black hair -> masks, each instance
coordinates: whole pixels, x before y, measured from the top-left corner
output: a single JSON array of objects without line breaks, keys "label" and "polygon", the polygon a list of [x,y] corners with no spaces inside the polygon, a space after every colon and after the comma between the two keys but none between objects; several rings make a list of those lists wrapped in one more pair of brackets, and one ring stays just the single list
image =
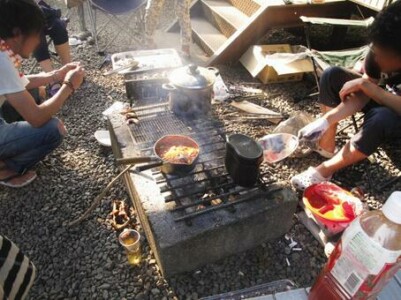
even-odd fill
[{"label": "black hair", "polygon": [[15,36],[15,29],[18,29],[20,34],[27,36],[33,34],[41,32],[43,30],[45,23],[45,19],[43,14],[41,10],[37,4],[32,0],[0,0],[0,38],[4,39],[11,38]]},{"label": "black hair", "polygon": [[375,20],[369,29],[369,36],[370,40],[373,44],[387,49],[395,52],[401,55],[401,1],[395,1],[382,11],[376,16]]}]

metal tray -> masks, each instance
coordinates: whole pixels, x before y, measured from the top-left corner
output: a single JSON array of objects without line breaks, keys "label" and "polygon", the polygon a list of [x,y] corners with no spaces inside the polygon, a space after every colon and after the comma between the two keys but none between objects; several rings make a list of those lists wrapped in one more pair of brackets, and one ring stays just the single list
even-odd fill
[{"label": "metal tray", "polygon": [[111,56],[113,70],[120,68],[125,65],[120,63],[125,59],[133,59],[138,60],[139,64],[137,68],[133,70],[125,70],[118,73],[121,74],[126,74],[146,72],[151,71],[165,69],[171,69],[183,66],[182,65],[182,61],[175,49],[157,49],[155,50],[148,50],[130,51],[126,52],[116,53]]},{"label": "metal tray", "polygon": [[285,278],[284,280],[279,280],[272,282],[251,287],[236,291],[208,297],[202,298],[200,300],[237,300],[248,299],[256,297],[270,295],[283,292],[289,291],[297,288],[294,282]]}]

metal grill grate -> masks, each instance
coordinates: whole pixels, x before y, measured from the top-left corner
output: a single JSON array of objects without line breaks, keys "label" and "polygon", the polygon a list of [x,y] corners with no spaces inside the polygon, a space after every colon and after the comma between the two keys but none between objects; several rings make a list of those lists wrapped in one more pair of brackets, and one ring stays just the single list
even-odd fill
[{"label": "metal grill grate", "polygon": [[139,116],[139,121],[138,125],[132,125],[131,128],[133,136],[135,143],[139,144],[151,141],[156,141],[160,138],[166,135],[171,134],[189,134],[190,132],[186,125],[180,120],[171,117],[171,113],[167,112],[158,114],[157,118],[152,117],[152,115],[148,116]]},{"label": "metal grill grate", "polygon": [[236,186],[226,171],[224,163],[225,155],[225,133],[222,124],[211,116],[207,118],[192,120],[181,120],[167,110],[167,106],[140,107],[136,112],[139,118],[139,124],[131,126],[132,136],[137,148],[144,155],[151,155],[154,143],[163,136],[169,134],[180,134],[189,135],[197,141],[201,150],[197,166],[191,173],[181,177],[163,174],[158,167],[152,170],[152,175],[158,184],[166,202],[175,202],[175,207],[171,210],[175,215],[175,221],[184,221],[190,226],[192,218],[220,209],[227,209],[234,214],[236,204],[266,196],[270,191],[266,187],[269,174],[262,174],[260,183],[250,189]]}]

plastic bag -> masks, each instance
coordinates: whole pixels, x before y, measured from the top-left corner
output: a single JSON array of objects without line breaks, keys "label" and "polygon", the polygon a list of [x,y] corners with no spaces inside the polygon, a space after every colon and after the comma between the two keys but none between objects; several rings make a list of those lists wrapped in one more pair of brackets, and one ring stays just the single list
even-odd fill
[{"label": "plastic bag", "polygon": [[[296,112],[295,114],[285,121],[281,122],[274,130],[273,133],[286,133],[298,136],[298,131],[310,123],[314,121],[314,118],[309,114],[305,112]],[[300,144],[297,149],[292,155],[296,157],[301,157],[306,155],[310,153],[310,149],[305,147]]]}]

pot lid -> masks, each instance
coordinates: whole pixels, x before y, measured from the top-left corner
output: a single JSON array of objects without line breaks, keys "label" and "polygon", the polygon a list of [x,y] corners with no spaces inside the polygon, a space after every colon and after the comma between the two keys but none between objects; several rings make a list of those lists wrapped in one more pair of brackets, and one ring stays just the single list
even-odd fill
[{"label": "pot lid", "polygon": [[263,150],[261,146],[254,140],[250,137],[242,134],[233,134],[227,137],[227,144],[231,146],[236,152],[240,157],[250,160],[254,160],[260,158],[263,154]]},{"label": "pot lid", "polygon": [[172,72],[169,77],[170,81],[174,86],[183,88],[192,89],[201,89],[209,87],[215,83],[216,76],[218,72],[218,70],[214,68],[205,68],[197,66],[191,63],[190,65],[177,69]]}]

